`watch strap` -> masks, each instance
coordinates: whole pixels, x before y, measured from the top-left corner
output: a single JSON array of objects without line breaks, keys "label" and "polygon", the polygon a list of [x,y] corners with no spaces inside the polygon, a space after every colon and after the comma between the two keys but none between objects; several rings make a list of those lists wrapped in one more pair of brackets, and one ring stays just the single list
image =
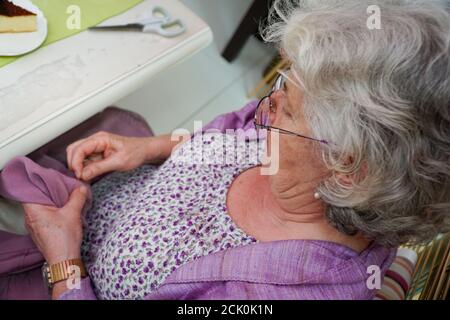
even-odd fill
[{"label": "watch strap", "polygon": [[48,266],[49,284],[53,285],[59,282],[70,278],[73,274],[73,266],[78,267],[80,272],[80,277],[86,277],[86,271],[83,263],[81,259],[68,259]]}]

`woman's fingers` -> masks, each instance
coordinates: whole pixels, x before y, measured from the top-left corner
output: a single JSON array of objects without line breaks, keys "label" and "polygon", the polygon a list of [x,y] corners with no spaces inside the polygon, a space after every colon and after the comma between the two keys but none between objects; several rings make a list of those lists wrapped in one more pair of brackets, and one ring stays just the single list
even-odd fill
[{"label": "woman's fingers", "polygon": [[83,163],[90,155],[98,153],[103,153],[107,149],[108,145],[106,141],[102,139],[97,139],[93,138],[85,141],[77,146],[73,148],[70,164],[77,178],[80,179],[83,171]]},{"label": "woman's fingers", "polygon": [[73,152],[74,148],[81,144],[82,143],[88,139],[81,139],[69,145],[66,150],[66,154],[68,167],[70,170],[73,170],[72,166],[72,162]]},{"label": "woman's fingers", "polygon": [[84,185],[82,187],[75,189],[71,194],[69,199],[64,208],[72,210],[77,213],[81,214],[83,208],[86,201],[87,195],[87,189]]},{"label": "woman's fingers", "polygon": [[71,144],[66,148],[66,152],[68,167],[70,170],[74,171],[73,164],[74,151],[80,146],[84,144],[86,142],[91,140],[102,141],[107,142],[105,141],[109,140],[112,135],[112,134],[105,132],[101,131],[92,135],[87,138],[81,139]]},{"label": "woman's fingers", "polygon": [[116,170],[120,164],[116,156],[111,156],[98,161],[89,162],[83,169],[80,179],[87,181],[91,180],[105,173],[111,172]]}]

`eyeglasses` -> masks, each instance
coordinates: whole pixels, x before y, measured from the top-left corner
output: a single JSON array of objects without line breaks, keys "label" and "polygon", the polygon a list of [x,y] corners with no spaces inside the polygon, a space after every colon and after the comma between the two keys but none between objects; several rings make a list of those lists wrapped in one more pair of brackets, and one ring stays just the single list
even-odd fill
[{"label": "eyeglasses", "polygon": [[277,110],[272,102],[272,95],[276,92],[282,90],[285,82],[285,78],[281,73],[277,78],[273,87],[270,93],[266,96],[261,99],[258,105],[255,113],[254,124],[256,129],[276,130],[283,134],[293,135],[299,137],[315,141],[326,144],[328,144],[328,141],[314,138],[310,137],[290,131],[281,128],[275,127],[271,125],[275,117]]}]

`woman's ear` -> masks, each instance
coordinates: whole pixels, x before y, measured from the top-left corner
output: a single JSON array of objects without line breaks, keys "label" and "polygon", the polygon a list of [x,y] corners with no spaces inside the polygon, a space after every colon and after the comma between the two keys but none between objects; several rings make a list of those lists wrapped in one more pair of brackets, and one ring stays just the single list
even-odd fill
[{"label": "woman's ear", "polygon": [[338,183],[344,186],[350,187],[355,184],[359,184],[360,182],[364,180],[367,175],[367,163],[364,161],[359,164],[356,164],[354,158],[349,155],[343,164],[343,167],[349,170],[347,170],[335,173],[335,176]]},{"label": "woman's ear", "polygon": [[346,187],[350,187],[354,182],[353,177],[352,179],[351,175],[343,173],[338,173],[334,176],[336,176],[336,180],[338,181],[339,185],[342,185]]}]

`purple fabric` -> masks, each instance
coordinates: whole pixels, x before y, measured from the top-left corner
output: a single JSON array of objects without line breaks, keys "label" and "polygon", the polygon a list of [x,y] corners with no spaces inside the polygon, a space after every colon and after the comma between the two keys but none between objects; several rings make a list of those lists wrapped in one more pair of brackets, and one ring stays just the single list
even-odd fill
[{"label": "purple fabric", "polygon": [[170,275],[163,285],[153,294],[149,295],[146,299],[237,299],[241,300],[278,299],[372,299],[376,291],[367,289],[366,282],[368,277],[367,268],[371,265],[380,266],[381,274],[385,273],[395,257],[395,250],[382,247],[372,243],[366,250],[359,254],[351,249],[335,243],[325,241],[299,240],[288,240],[263,243],[259,243],[220,252],[194,261],[185,265]]},{"label": "purple fabric", "polygon": [[[23,203],[32,203],[51,206],[55,206],[59,208],[63,207],[69,199],[71,191],[82,185],[80,181],[74,178],[72,173],[57,161],[46,157],[42,157],[47,161],[37,163],[26,157],[17,157],[8,163],[0,174],[0,195],[8,199]],[[92,199],[90,189],[84,209],[85,212],[90,206]]]},{"label": "purple fabric", "polygon": [[208,124],[203,128],[203,132],[210,130],[217,130],[224,133],[226,129],[241,129],[245,130],[254,129],[254,121],[255,111],[259,101],[252,101],[246,105],[241,109],[237,111],[221,115],[216,118]]},{"label": "purple fabric", "polygon": [[15,235],[0,231],[0,300],[5,299],[15,299],[38,300],[50,298],[47,288],[45,287],[40,269],[44,261],[42,255],[33,242],[30,237]]},{"label": "purple fabric", "polygon": [[[378,265],[383,275],[395,256],[395,249],[389,249],[373,244],[360,254],[339,244],[323,241],[291,240],[255,244],[223,251],[193,261],[174,271],[158,290],[145,298],[150,299],[371,299],[375,292],[367,289],[366,282],[368,275],[366,271],[369,265]],[[65,163],[65,146],[71,142],[100,130],[111,131],[119,134],[130,135],[129,129],[138,131],[136,136],[151,135],[151,131],[139,116],[116,109],[110,109],[108,114],[98,115],[32,154],[31,159],[53,169],[53,171],[41,170],[23,158],[12,162],[24,175],[18,181],[29,183],[36,193],[31,195],[35,201],[53,201],[60,204],[65,203],[63,198],[68,195],[76,183],[62,173],[67,169],[56,164],[54,160]],[[16,236],[0,232],[0,299],[47,299],[48,295],[43,288],[39,268],[44,260],[28,236]],[[252,102],[239,111],[219,116],[202,130],[217,129],[223,133],[226,129],[244,128],[244,130],[253,128],[253,118],[257,102]],[[61,300],[74,299],[96,300],[90,278],[85,278],[81,284],[81,288],[68,291],[61,296]],[[9,187],[12,180],[6,179],[8,175],[14,174],[15,170],[0,176],[3,186],[3,194],[18,200],[28,202],[30,194],[17,192],[17,182],[15,188]],[[66,191],[53,190],[54,184],[46,178],[51,177],[54,181],[56,176],[56,184]],[[121,119],[119,124],[114,122]]]}]

